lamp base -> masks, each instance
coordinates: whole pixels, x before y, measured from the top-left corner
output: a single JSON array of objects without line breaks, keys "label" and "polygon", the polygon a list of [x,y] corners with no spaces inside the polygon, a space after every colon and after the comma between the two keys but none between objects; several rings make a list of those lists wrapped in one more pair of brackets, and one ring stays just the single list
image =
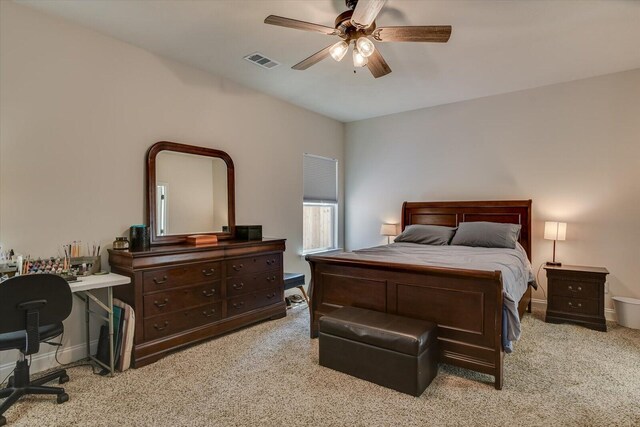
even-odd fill
[{"label": "lamp base", "polygon": [[558,262],[548,262],[550,261],[546,262],[546,265],[549,266],[559,267],[562,266],[562,263]]}]

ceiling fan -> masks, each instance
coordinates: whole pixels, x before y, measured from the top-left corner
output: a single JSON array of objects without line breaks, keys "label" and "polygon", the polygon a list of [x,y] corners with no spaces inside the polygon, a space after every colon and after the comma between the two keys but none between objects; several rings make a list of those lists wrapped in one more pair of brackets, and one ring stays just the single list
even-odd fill
[{"label": "ceiling fan", "polygon": [[305,70],[329,56],[337,61],[341,61],[348,51],[350,44],[353,44],[353,63],[355,67],[362,67],[367,66],[376,79],[390,73],[391,69],[373,43],[372,39],[378,42],[436,42],[445,43],[449,40],[452,30],[451,26],[406,26],[376,27],[375,20],[387,0],[345,0],[346,6],[350,9],[337,16],[335,20],[335,28],[322,25],[274,15],[269,15],[264,22],[268,24],[331,35],[339,36],[342,40],[323,49],[291,67],[296,70]]}]

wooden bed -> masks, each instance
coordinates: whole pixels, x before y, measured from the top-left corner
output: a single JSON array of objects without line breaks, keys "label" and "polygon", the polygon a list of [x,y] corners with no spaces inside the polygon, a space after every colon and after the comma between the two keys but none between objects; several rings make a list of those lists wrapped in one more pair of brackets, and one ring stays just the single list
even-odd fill
[{"label": "wooden bed", "polygon": [[[310,308],[311,338],[317,337],[319,317],[343,306],[353,306],[433,321],[439,324],[440,361],[495,376],[495,389],[501,389],[503,384],[503,349],[502,344],[503,288],[501,272],[458,269],[347,259],[342,259],[334,254],[310,256],[306,257],[311,267],[312,279],[310,283],[311,304]],[[428,202],[404,202],[402,209],[402,229],[411,224],[424,224],[456,226],[461,222],[482,221],[522,224],[520,242],[531,260],[531,200],[518,201]],[[531,307],[531,288],[529,287],[519,303],[520,318]]]}]

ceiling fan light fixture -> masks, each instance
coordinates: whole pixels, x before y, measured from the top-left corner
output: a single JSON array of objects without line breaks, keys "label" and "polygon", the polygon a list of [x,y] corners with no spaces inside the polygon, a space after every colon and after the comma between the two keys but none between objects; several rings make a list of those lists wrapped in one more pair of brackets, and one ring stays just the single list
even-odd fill
[{"label": "ceiling fan light fixture", "polygon": [[305,70],[330,56],[337,62],[342,60],[353,43],[353,59],[354,67],[367,67],[375,79],[391,74],[391,69],[373,42],[420,42],[443,43],[448,42],[453,28],[449,25],[434,25],[378,27],[375,21],[387,0],[344,0],[348,9],[337,16],[333,27],[275,15],[268,15],[263,23],[276,26],[340,37],[342,40],[332,43],[291,67],[295,70]]},{"label": "ceiling fan light fixture", "polygon": [[330,50],[330,54],[333,59],[338,62],[340,62],[346,54],[348,50],[348,44],[343,40],[341,40],[333,45]]},{"label": "ceiling fan light fixture", "polygon": [[366,56],[362,55],[356,46],[353,51],[353,63],[355,67],[363,67],[367,65],[368,60]]},{"label": "ceiling fan light fixture", "polygon": [[362,55],[362,56],[367,57],[371,56],[375,50],[375,46],[373,42],[369,39],[366,37],[359,37],[356,42],[356,46],[358,50]]}]

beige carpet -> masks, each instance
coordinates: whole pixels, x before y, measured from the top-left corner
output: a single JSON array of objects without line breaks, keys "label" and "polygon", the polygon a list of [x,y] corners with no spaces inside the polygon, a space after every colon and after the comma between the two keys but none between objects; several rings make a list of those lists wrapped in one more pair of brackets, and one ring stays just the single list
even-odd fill
[{"label": "beige carpet", "polygon": [[419,399],[317,366],[317,340],[308,339],[308,315],[305,308],[290,310],[287,318],[260,324],[172,355],[142,369],[128,371],[113,378],[96,377],[87,366],[70,369],[71,381],[65,385],[70,397],[70,402],[57,406],[52,398],[35,397],[23,400],[6,413],[9,426],[237,426],[324,425],[349,426],[505,425],[549,426],[556,425],[585,426],[640,425],[640,332],[611,325],[608,333],[600,333],[575,326],[545,324],[540,313],[526,316],[523,322],[523,337],[517,344],[516,352],[505,357],[505,385],[502,391],[493,390],[492,377],[442,365],[438,377]]}]

